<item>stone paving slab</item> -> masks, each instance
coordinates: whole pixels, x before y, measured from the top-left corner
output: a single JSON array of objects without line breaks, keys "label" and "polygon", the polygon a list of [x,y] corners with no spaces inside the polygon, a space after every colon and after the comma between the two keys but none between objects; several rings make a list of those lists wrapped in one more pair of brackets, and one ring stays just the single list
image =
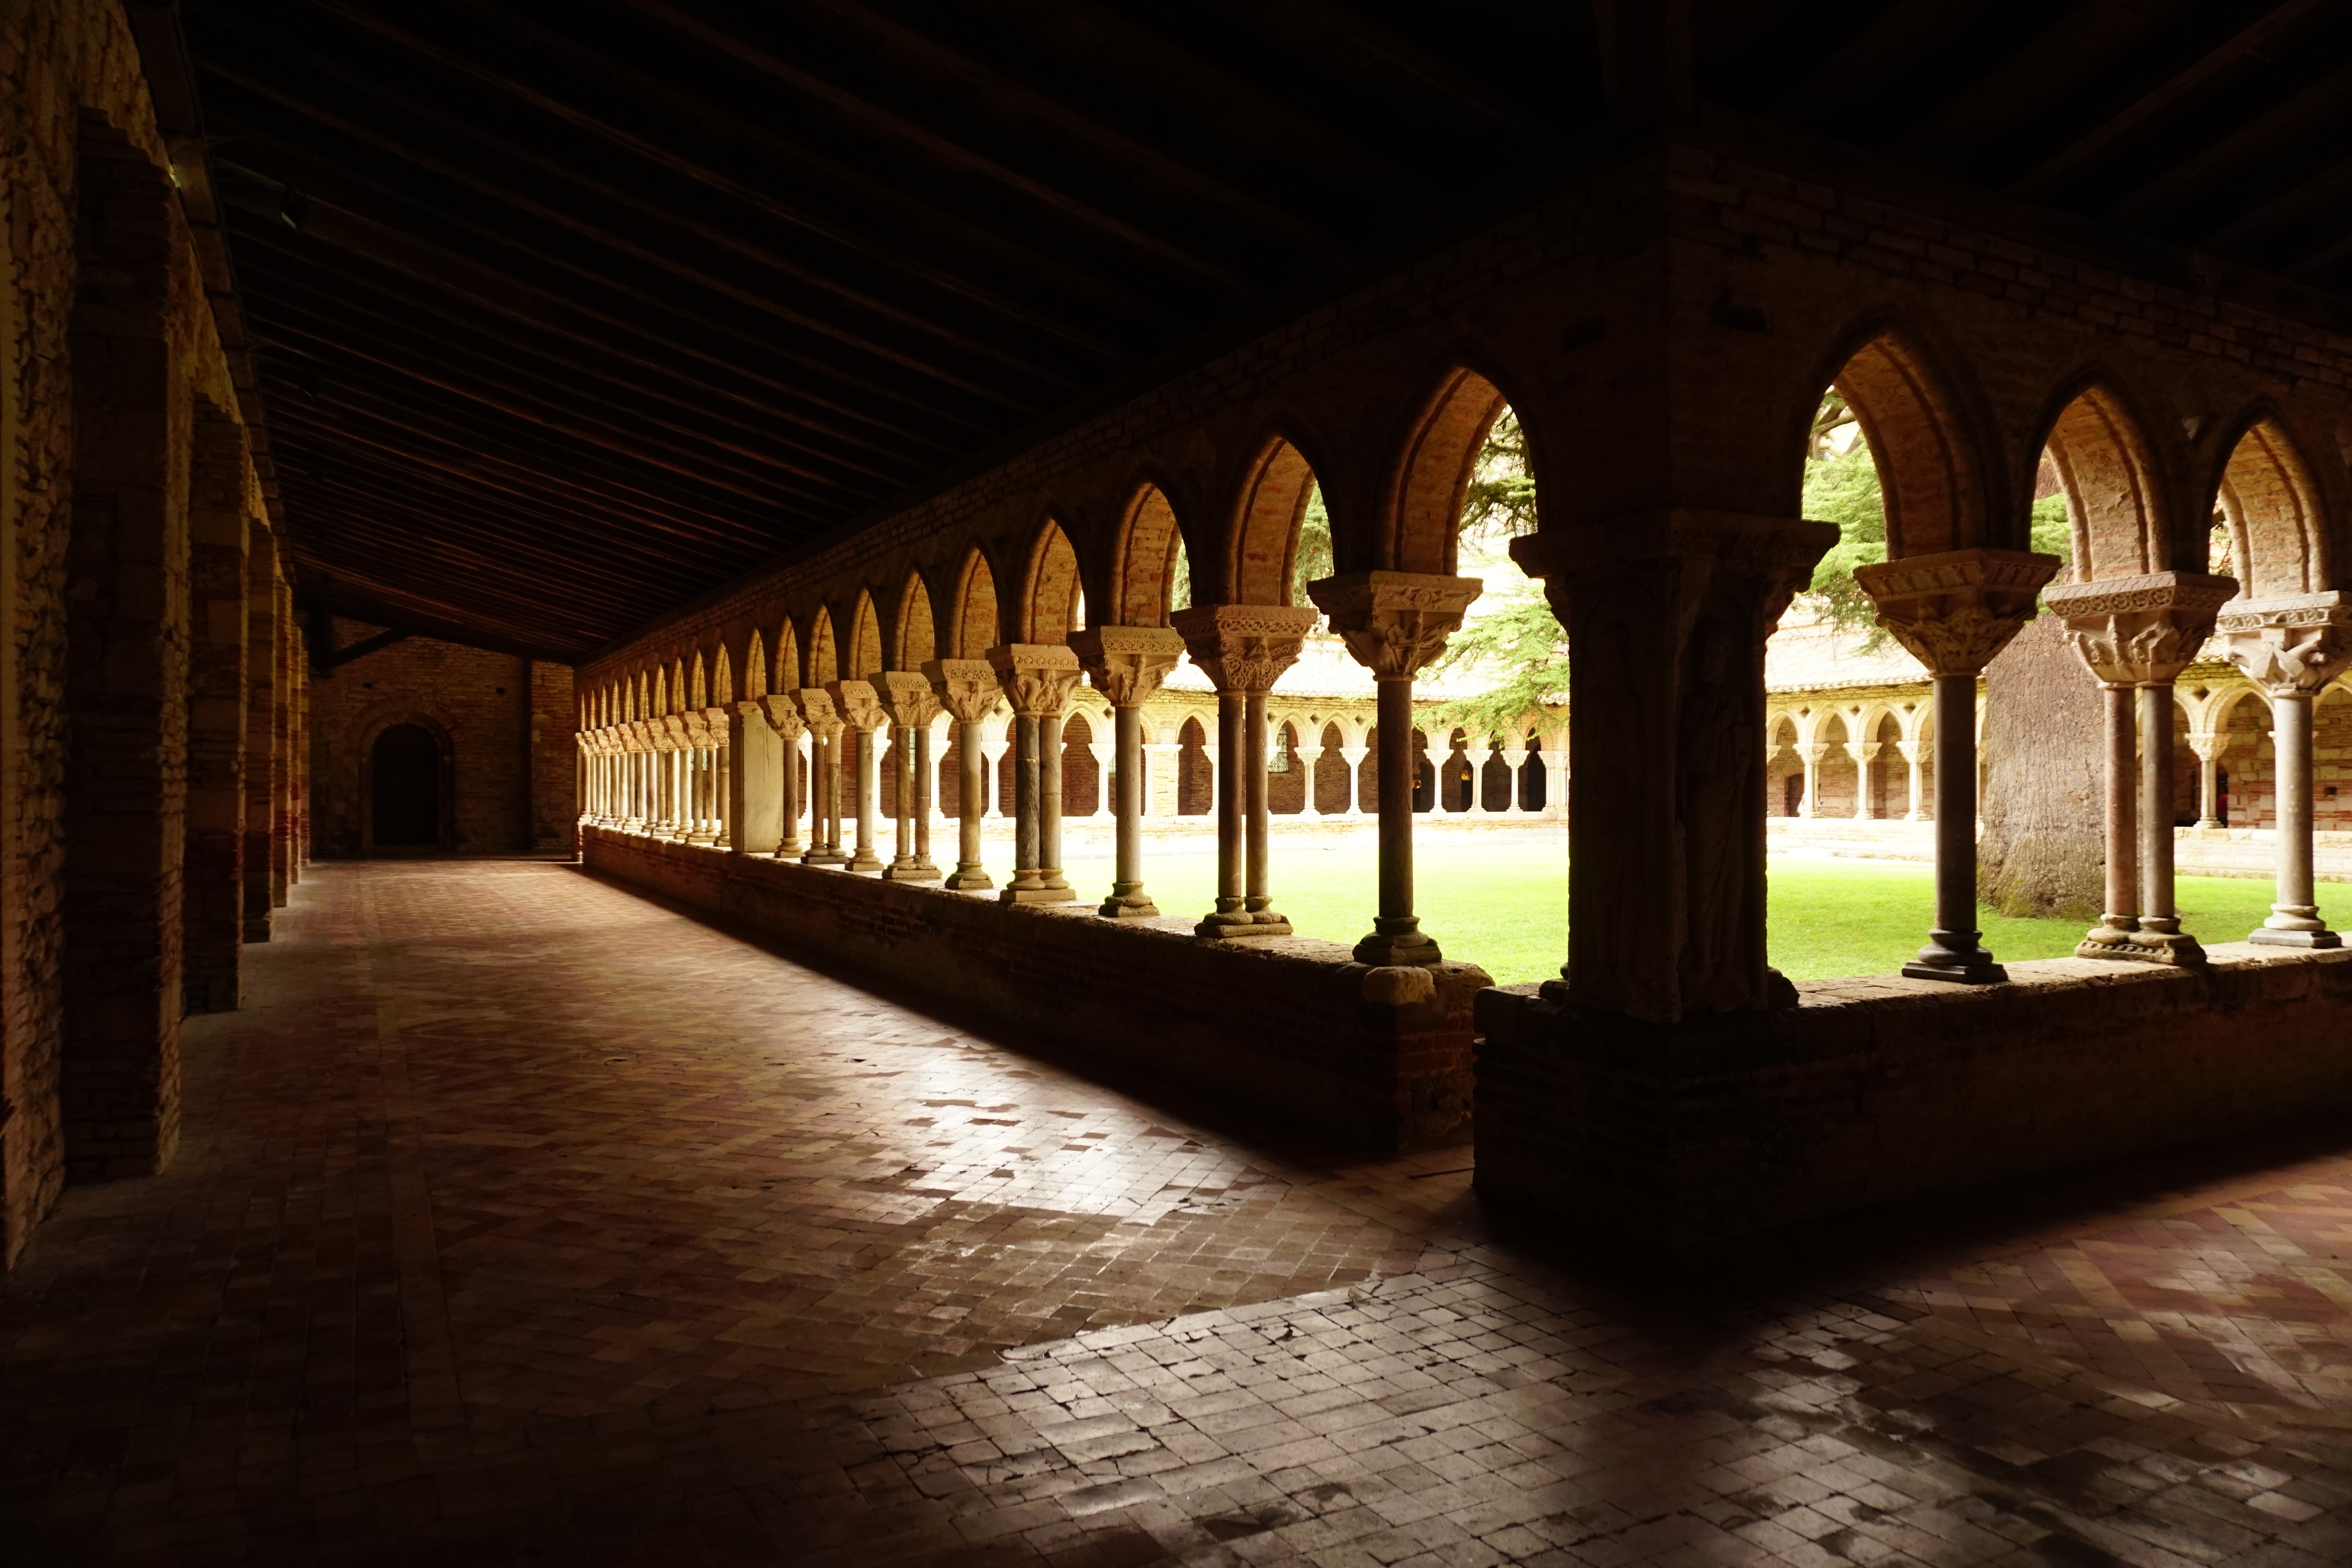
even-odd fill
[{"label": "stone paving slab", "polygon": [[1539,1228],[1489,1222],[1468,1196],[1465,1150],[1354,1166],[1197,1124],[710,931],[557,865],[467,862],[319,867],[259,962],[247,1011],[190,1022],[187,1147],[164,1177],[75,1191],[0,1292],[0,1534],[12,1563],[1272,1563],[1831,1564],[2306,1568],[2352,1562],[2351,1154],[2303,1145],[2240,1169],[2190,1160],[2018,1203],[1860,1219],[1661,1265],[1584,1257]]}]

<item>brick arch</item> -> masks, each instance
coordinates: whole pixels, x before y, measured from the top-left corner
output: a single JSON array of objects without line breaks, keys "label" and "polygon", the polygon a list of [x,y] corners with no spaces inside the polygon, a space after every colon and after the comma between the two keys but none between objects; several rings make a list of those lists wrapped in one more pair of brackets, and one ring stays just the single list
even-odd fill
[{"label": "brick arch", "polygon": [[1884,497],[1889,559],[1992,545],[1982,493],[1981,465],[1966,434],[1948,385],[1908,339],[1891,330],[1879,330],[1845,357],[1828,382],[1853,410],[1870,448]]},{"label": "brick arch", "polygon": [[1486,378],[1469,369],[1455,369],[1445,377],[1425,406],[1400,462],[1382,566],[1402,571],[1449,575],[1454,571],[1461,514],[1480,452],[1494,423],[1507,405],[1502,392]]},{"label": "brick arch", "polygon": [[976,660],[1001,640],[1001,615],[993,572],[986,555],[976,545],[968,551],[958,576],[955,592],[950,657]]},{"label": "brick arch", "polygon": [[692,667],[688,696],[686,706],[688,710],[698,711],[710,706],[709,675],[704,654],[698,649]]},{"label": "brick arch", "polygon": [[1229,602],[1286,605],[1293,603],[1297,549],[1304,514],[1319,484],[1314,468],[1297,445],[1282,435],[1271,436],[1251,466],[1241,489],[1231,527],[1222,589],[1223,600]]},{"label": "brick arch", "polygon": [[858,592],[851,612],[851,633],[843,651],[844,664],[841,678],[866,680],[885,668],[883,644],[878,615],[871,593],[862,588]]},{"label": "brick arch", "polygon": [[1030,550],[1020,602],[1018,641],[1033,643],[1064,643],[1069,631],[1076,628],[1084,605],[1079,562],[1069,537],[1057,521],[1049,518],[1040,530]]},{"label": "brick arch", "polygon": [[1182,534],[1172,506],[1161,486],[1146,481],[1127,507],[1118,528],[1113,556],[1108,624],[1162,628],[1168,624],[1177,549],[1182,547]]},{"label": "brick arch", "polygon": [[2073,580],[2084,581],[2164,570],[2171,566],[2170,527],[2144,428],[2113,390],[2095,381],[2071,396],[2050,422],[2043,449],[2057,473],[2074,529]]},{"label": "brick arch", "polygon": [[446,852],[457,848],[457,817],[455,763],[461,726],[447,709],[417,706],[413,699],[395,698],[363,710],[350,727],[358,740],[351,758],[358,777],[352,799],[358,813],[359,852],[363,856],[374,855],[374,747],[384,731],[404,725],[420,728],[434,738],[438,751],[437,785],[438,848]]},{"label": "brick arch", "polygon": [[2324,514],[2316,485],[2297,444],[2274,415],[2265,412],[2250,418],[2230,451],[2215,487],[2215,501],[2230,529],[2235,574],[2246,597],[2287,595],[2317,591],[2334,580]]},{"label": "brick arch", "polygon": [[900,594],[895,618],[893,669],[908,672],[919,671],[923,664],[940,657],[930,593],[919,571],[910,571]]},{"label": "brick arch", "polygon": [[669,676],[667,671],[656,665],[652,673],[648,704],[645,716],[650,718],[667,716],[671,710]]},{"label": "brick arch", "polygon": [[744,671],[742,698],[749,701],[758,701],[768,695],[768,674],[770,666],[761,633],[756,627],[749,632],[743,662]]},{"label": "brick arch", "polygon": [[711,706],[726,706],[736,701],[731,660],[728,650],[722,642],[716,651],[711,686]]},{"label": "brick arch", "polygon": [[805,665],[805,685],[811,687],[822,686],[841,679],[831,612],[829,607],[820,605],[811,619]]},{"label": "brick arch", "polygon": [[670,677],[669,705],[664,711],[668,714],[680,714],[687,710],[688,695],[688,675],[682,656],[673,657]]},{"label": "brick arch", "polygon": [[791,693],[802,685],[801,674],[800,639],[791,620],[787,617],[779,625],[773,656],[772,691],[781,694]]}]

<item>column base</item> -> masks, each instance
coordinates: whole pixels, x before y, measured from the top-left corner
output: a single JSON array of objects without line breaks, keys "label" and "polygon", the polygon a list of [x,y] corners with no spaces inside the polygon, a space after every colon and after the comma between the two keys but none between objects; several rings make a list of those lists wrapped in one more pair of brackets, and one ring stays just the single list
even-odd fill
[{"label": "column base", "polygon": [[1903,977],[1964,984],[2004,983],[2008,977],[2004,970],[1980,945],[1980,934],[1930,930],[1930,944],[1919,950],[1914,961],[1904,965],[1900,971]]},{"label": "column base", "polygon": [[1423,932],[1416,931],[1396,935],[1376,932],[1360,939],[1354,946],[1352,956],[1357,962],[1376,967],[1433,967],[1444,961],[1439,945]]},{"label": "column base", "polygon": [[936,866],[922,864],[910,860],[906,862],[895,862],[882,871],[881,876],[883,881],[898,883],[923,883],[941,880],[941,873]]},{"label": "column base", "polygon": [[2247,941],[2252,944],[2295,948],[2307,950],[2334,949],[2343,946],[2342,936],[2329,930],[2284,930],[2263,926],[2248,935]]},{"label": "column base", "polygon": [[985,891],[994,888],[992,879],[977,867],[967,868],[960,866],[955,872],[948,875],[943,883],[944,888],[956,891]]},{"label": "column base", "polygon": [[2194,937],[2182,933],[2143,929],[2119,932],[2102,925],[2087,936],[2075,951],[2076,957],[2187,967],[2201,966],[2208,961],[2204,950]]},{"label": "column base", "polygon": [[802,855],[802,863],[814,866],[835,868],[846,867],[849,862],[849,857],[838,852],[813,851]]},{"label": "column base", "polygon": [[1292,934],[1287,921],[1277,916],[1276,923],[1267,923],[1245,911],[1215,912],[1202,918],[1193,929],[1197,936],[1221,940],[1287,936]]},{"label": "column base", "polygon": [[1066,886],[1058,888],[1042,886],[1022,887],[1009,885],[999,893],[1000,902],[1010,904],[1035,904],[1070,903],[1076,901],[1075,891]]},{"label": "column base", "polygon": [[1114,919],[1158,918],[1161,912],[1139,884],[1129,888],[1115,887],[1112,895],[1098,908],[1097,913],[1101,917]]},{"label": "column base", "polygon": [[861,851],[846,862],[845,869],[854,873],[873,873],[882,872],[885,864],[875,855],[869,852]]}]

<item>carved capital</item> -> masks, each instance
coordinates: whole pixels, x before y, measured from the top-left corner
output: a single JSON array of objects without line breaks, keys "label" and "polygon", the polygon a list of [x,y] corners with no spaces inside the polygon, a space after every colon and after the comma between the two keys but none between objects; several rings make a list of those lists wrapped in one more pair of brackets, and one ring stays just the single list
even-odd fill
[{"label": "carved capital", "polygon": [[2185,738],[2192,752],[2202,762],[2210,763],[2217,761],[2226,748],[2230,737],[2226,732],[2197,731],[2186,732]]},{"label": "carved capital", "polygon": [[875,684],[878,702],[893,724],[910,728],[928,727],[941,709],[929,680],[923,674],[908,672],[887,672],[878,676]]},{"label": "carved capital", "polygon": [[2231,601],[2218,618],[2217,628],[2224,640],[2226,656],[2240,672],[2273,696],[2315,695],[2352,663],[2352,602],[2337,591]]},{"label": "carved capital", "polygon": [[655,750],[672,751],[688,748],[691,743],[685,719],[682,715],[671,714],[660,717],[653,727],[653,743]]},{"label": "carved capital", "polygon": [[617,727],[623,748],[632,753],[641,753],[651,748],[644,723],[637,721],[631,721]]},{"label": "carved capital", "polygon": [[2046,590],[2043,600],[2064,624],[2069,638],[2101,684],[2111,686],[2139,685],[2170,681],[2195,658],[2213,629],[2217,611],[2238,591],[2235,580],[2200,574],[2160,572],[2059,585]]},{"label": "carved capital", "polygon": [[[705,750],[713,748],[719,742],[714,741],[709,720],[702,710],[692,710],[679,716],[684,728],[687,749]],[[723,725],[719,733],[723,737]]]},{"label": "carved capital", "polygon": [[842,680],[830,683],[824,688],[833,699],[835,711],[844,724],[858,733],[868,733],[885,727],[890,718],[881,706],[875,685],[866,680]]},{"label": "carved capital", "polygon": [[791,694],[808,732],[819,741],[830,741],[840,735],[844,727],[842,718],[835,709],[831,693],[821,687],[803,687]]},{"label": "carved capital", "polygon": [[1484,591],[1479,579],[1372,570],[1307,583],[1307,591],[1357,661],[1381,678],[1411,676],[1440,654],[1451,634],[1460,627],[1465,610]]},{"label": "carved capital", "polygon": [[1855,569],[1856,582],[1877,608],[1877,622],[1936,676],[1978,674],[2035,612],[2036,596],[2063,563],[2056,557],[2021,551],[1979,549],[1918,556]]},{"label": "carved capital", "polygon": [[985,722],[1003,699],[994,667],[987,660],[950,659],[926,662],[922,671],[941,707],[961,724]]},{"label": "carved capital", "polygon": [[772,694],[743,705],[745,711],[760,713],[781,737],[787,743],[795,741],[807,731],[803,717],[788,695]]},{"label": "carved capital", "polygon": [[1007,700],[1020,717],[1049,720],[1058,718],[1067,710],[1070,695],[1082,674],[1076,652],[1065,644],[1013,644],[1000,645],[987,650],[987,659]]},{"label": "carved capital", "polygon": [[1171,628],[1108,626],[1071,633],[1070,643],[1094,686],[1104,693],[1115,708],[1138,706],[1155,693],[1186,651],[1183,635]]}]

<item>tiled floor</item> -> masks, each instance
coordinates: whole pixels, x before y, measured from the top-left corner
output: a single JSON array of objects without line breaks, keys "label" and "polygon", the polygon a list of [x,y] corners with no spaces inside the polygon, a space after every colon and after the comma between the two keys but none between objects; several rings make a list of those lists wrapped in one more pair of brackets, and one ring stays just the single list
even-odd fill
[{"label": "tiled floor", "polygon": [[0,1554],[16,1563],[1579,1563],[2305,1568],[2352,1563],[2352,1133],[2152,1166],[2000,1202],[1846,1223],[1664,1265],[1588,1257],[1562,1239],[1489,1224],[1468,1194],[1465,1151],[1349,1167],[1198,1125],[725,936],[557,864],[482,862],[319,867],[254,965],[245,1012],[190,1021],[185,1146],[165,1177],[73,1192],[0,1292]]}]

